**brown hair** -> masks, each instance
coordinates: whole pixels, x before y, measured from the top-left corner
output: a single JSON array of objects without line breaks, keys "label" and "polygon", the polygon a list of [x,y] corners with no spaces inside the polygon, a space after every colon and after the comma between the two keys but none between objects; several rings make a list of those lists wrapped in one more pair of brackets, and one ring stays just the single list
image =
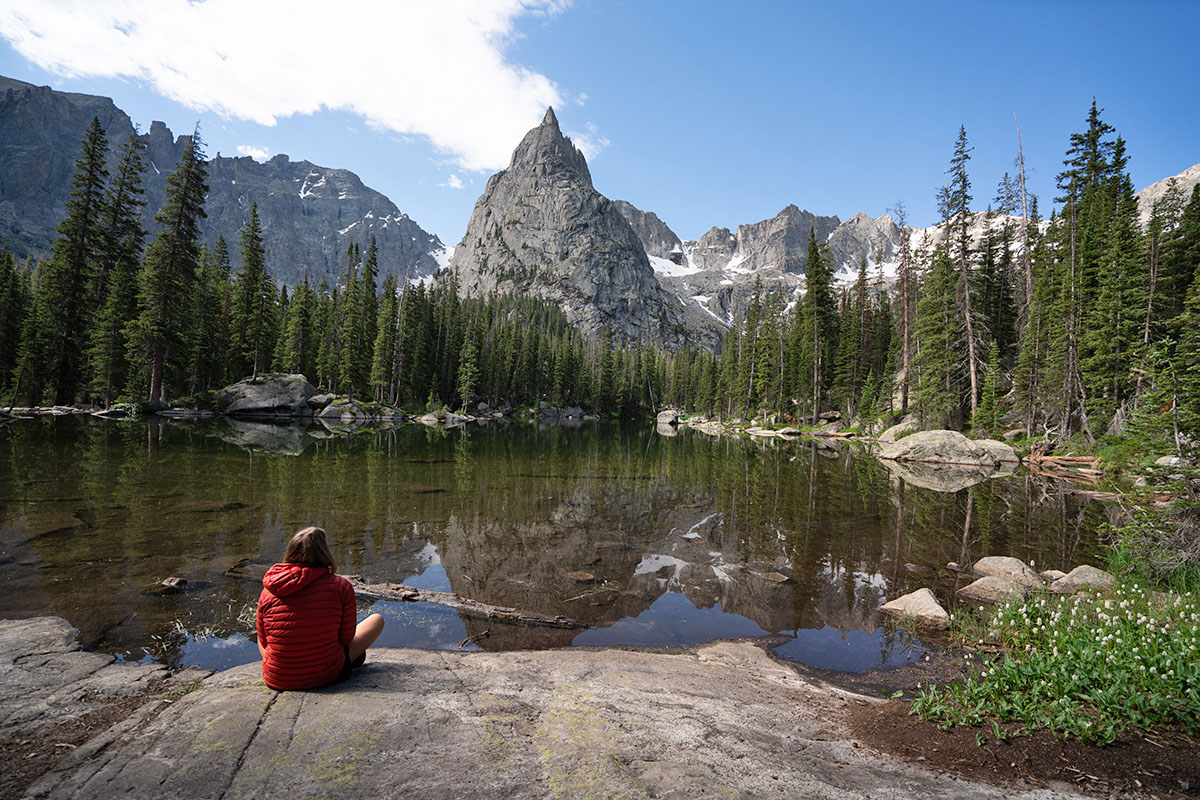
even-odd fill
[{"label": "brown hair", "polygon": [[333,557],[327,540],[326,533],[322,528],[310,526],[297,532],[288,543],[284,558],[285,563],[314,567],[324,566],[329,568],[330,573],[336,573],[336,563]]}]

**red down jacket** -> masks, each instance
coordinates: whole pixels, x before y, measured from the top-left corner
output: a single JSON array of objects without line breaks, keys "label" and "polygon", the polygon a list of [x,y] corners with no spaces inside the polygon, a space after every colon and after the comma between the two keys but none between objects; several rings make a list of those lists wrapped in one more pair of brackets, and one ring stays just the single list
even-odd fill
[{"label": "red down jacket", "polygon": [[257,610],[258,641],[267,649],[263,664],[263,679],[268,687],[278,690],[295,690],[326,686],[339,676],[345,661],[345,646],[352,641],[356,627],[356,607],[354,591],[347,580],[331,573],[328,568],[279,563],[270,568],[265,575]]}]

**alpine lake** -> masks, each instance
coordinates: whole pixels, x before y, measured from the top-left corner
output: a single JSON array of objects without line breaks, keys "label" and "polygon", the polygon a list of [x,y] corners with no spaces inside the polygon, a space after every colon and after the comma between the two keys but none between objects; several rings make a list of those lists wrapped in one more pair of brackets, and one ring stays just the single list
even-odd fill
[{"label": "alpine lake", "polygon": [[[278,425],[222,419],[125,421],[45,416],[0,424],[0,618],[59,615],[79,629],[82,645],[130,660],[219,669],[259,660],[252,630],[260,584],[227,574],[236,565],[275,563],[295,530],[315,524],[328,530],[340,571],[373,583],[401,583],[532,613],[573,618],[587,628],[572,630],[501,623],[424,602],[377,602],[369,607],[387,619],[381,646],[501,650],[591,646],[689,646],[721,638],[761,637],[779,656],[820,669],[859,672],[922,658],[938,645],[883,620],[880,603],[926,585],[954,612],[953,590],[971,580],[968,566],[983,555],[1013,555],[1042,569],[1104,563],[1099,531],[1108,518],[1105,506],[1021,471],[964,488],[932,482],[874,458],[866,446],[829,441],[712,437],[681,426],[673,437],[656,433],[654,424],[585,423],[567,426],[517,422],[443,430],[412,424],[339,433],[317,425]],[[159,585],[170,576],[187,580],[174,594]],[[968,574],[945,570],[949,561],[967,565]]]}]

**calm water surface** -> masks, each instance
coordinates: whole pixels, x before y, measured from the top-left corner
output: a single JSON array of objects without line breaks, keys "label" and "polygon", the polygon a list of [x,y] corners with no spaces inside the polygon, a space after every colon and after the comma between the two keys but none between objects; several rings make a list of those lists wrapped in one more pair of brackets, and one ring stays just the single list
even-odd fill
[{"label": "calm water surface", "polygon": [[[858,448],[801,441],[763,443],[682,431],[675,438],[656,435],[652,426],[625,427],[600,423],[571,428],[517,424],[443,432],[414,425],[337,435],[318,427],[284,427],[223,420],[130,422],[50,417],[0,425],[0,617],[61,616],[80,629],[83,644],[131,659],[220,668],[258,660],[251,632],[260,585],[224,575],[235,563],[278,561],[292,532],[309,524],[328,529],[341,571],[374,582],[400,582],[542,614],[563,614],[588,624],[584,632],[522,627],[480,621],[432,604],[377,603],[371,608],[388,618],[382,645],[499,650],[587,645],[683,646],[726,637],[768,637],[778,655],[824,669],[859,671],[920,658],[930,645],[882,626],[879,603],[928,584],[948,603],[959,577],[932,569],[992,554],[1012,554],[1044,568],[1069,568],[1098,555],[1096,532],[1104,510],[1030,477],[997,478],[960,491],[933,491],[919,478],[897,476]],[[187,578],[187,592],[163,596],[151,589],[168,575]]]}]

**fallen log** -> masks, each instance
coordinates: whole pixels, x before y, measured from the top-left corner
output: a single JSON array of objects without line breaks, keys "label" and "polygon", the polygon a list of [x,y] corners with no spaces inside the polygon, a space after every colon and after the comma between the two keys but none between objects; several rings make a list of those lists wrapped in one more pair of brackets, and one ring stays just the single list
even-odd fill
[{"label": "fallen log", "polygon": [[[461,597],[452,593],[432,591],[396,583],[367,584],[355,575],[342,576],[348,579],[359,598],[375,601],[427,602],[452,608],[468,616],[505,623],[573,630],[583,630],[590,626],[562,615],[550,616],[525,612],[513,608],[496,606]],[[238,562],[223,574],[229,577],[260,583],[266,571],[271,565],[247,561]]]}]

